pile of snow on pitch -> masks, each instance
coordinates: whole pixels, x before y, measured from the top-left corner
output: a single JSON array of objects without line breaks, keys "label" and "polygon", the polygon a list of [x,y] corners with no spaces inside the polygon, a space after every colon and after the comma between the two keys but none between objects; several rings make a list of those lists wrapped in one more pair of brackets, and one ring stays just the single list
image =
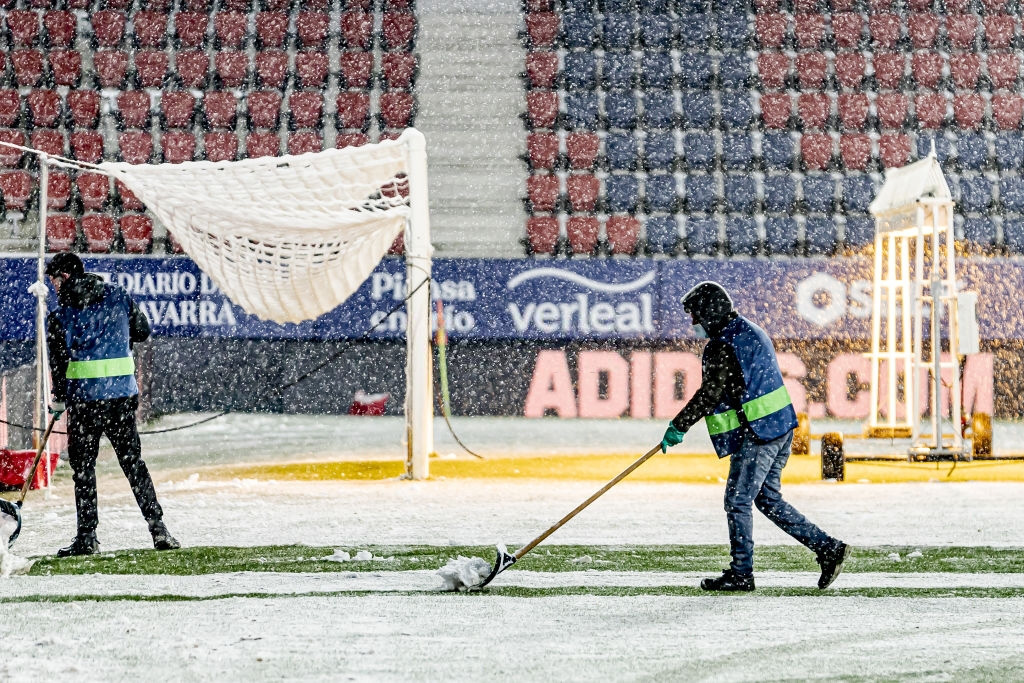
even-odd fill
[{"label": "pile of snow on pitch", "polygon": [[[450,591],[468,591],[478,586],[491,573],[492,565],[484,559],[477,557],[467,558],[459,555],[457,558],[449,560],[447,564],[436,572],[442,579],[441,590]],[[502,553],[506,552],[504,546],[499,546]]]},{"label": "pile of snow on pitch", "polygon": [[0,576],[5,578],[15,574],[27,573],[35,561],[15,555],[8,550],[8,540],[17,527],[17,520],[0,512]]},{"label": "pile of snow on pitch", "polygon": [[323,561],[340,562],[348,562],[383,561],[393,561],[393,557],[374,556],[371,551],[363,550],[358,551],[354,557],[348,551],[340,549],[336,549],[332,555],[322,558]]}]

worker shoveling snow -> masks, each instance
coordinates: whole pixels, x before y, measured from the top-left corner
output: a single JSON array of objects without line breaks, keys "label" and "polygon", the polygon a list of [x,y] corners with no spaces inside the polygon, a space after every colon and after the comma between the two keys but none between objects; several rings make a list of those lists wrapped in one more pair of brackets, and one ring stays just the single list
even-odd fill
[{"label": "worker shoveling snow", "polygon": [[[441,589],[447,591],[468,591],[480,586],[492,571],[492,565],[487,561],[478,557],[467,558],[459,555],[457,558],[449,560],[447,564],[436,572],[444,580]],[[501,552],[505,551],[504,546],[499,546]]]},{"label": "worker shoveling snow", "polygon": [[12,517],[0,511],[0,577],[6,577],[16,574],[27,573],[35,561],[12,554],[8,548],[8,541],[17,528],[17,519]]}]

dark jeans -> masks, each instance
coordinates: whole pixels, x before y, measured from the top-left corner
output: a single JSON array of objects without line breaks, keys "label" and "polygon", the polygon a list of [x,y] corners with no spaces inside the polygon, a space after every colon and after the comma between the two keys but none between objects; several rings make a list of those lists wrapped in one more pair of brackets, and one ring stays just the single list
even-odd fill
[{"label": "dark jeans", "polygon": [[782,471],[788,461],[793,435],[791,430],[788,434],[766,443],[757,443],[748,435],[744,440],[740,451],[730,456],[730,469],[725,492],[725,508],[727,515],[732,557],[731,568],[736,574],[751,575],[753,571],[753,505],[780,528],[802,544],[817,553],[832,547],[836,542],[783,499],[780,488]]},{"label": "dark jeans", "polygon": [[98,524],[98,508],[95,469],[100,437],[106,434],[114,449],[121,467],[129,482],[143,516],[151,524],[162,519],[162,512],[149,471],[141,456],[141,445],[134,415],[138,405],[138,395],[74,404],[68,408],[69,461],[73,472],[77,512],[78,534],[95,532]]}]

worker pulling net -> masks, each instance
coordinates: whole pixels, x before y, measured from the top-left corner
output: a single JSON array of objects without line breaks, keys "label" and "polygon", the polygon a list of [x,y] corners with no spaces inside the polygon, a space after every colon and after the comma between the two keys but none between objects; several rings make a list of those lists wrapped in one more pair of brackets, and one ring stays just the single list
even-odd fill
[{"label": "worker pulling net", "polygon": [[257,158],[230,162],[189,162],[178,164],[140,165],[104,162],[98,168],[124,183],[167,228],[183,249],[229,298],[251,315],[281,323],[314,319],[345,301],[371,273],[404,227],[409,214],[408,191],[409,149],[404,136],[396,141],[295,156]]}]

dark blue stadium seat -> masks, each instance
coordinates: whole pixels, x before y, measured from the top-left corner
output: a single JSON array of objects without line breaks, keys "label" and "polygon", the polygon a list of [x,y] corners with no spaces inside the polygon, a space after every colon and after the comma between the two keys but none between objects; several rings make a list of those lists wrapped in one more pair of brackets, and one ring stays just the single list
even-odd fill
[{"label": "dark blue stadium seat", "polygon": [[829,255],[835,253],[838,246],[838,238],[836,224],[833,219],[825,217],[807,217],[805,224],[805,244],[808,255]]},{"label": "dark blue stadium seat", "polygon": [[748,129],[754,118],[753,110],[748,92],[744,90],[735,91],[721,91],[722,122],[726,127]]},{"label": "dark blue stadium seat", "polygon": [[1009,252],[1015,254],[1020,254],[1024,253],[1024,219],[1014,218],[1003,220],[1003,237],[1004,245]]},{"label": "dark blue stadium seat", "polygon": [[1024,165],[1024,137],[1017,133],[1000,133],[995,136],[994,143],[995,159],[999,171],[1014,170],[1021,170]]},{"label": "dark blue stadium seat", "polygon": [[798,246],[798,227],[795,219],[791,217],[766,217],[765,222],[765,244],[769,253],[773,255],[796,255]]},{"label": "dark blue stadium seat", "polygon": [[645,127],[649,129],[655,129],[672,128],[676,121],[675,98],[673,91],[669,90],[647,90],[642,95],[644,104],[643,121]]},{"label": "dark blue stadium seat", "polygon": [[651,174],[646,177],[645,184],[645,196],[647,204],[647,212],[667,212],[671,213],[677,210],[679,202],[679,196],[677,191],[676,178],[671,174]]},{"label": "dark blue stadium seat", "polygon": [[682,95],[682,108],[686,127],[706,130],[710,128],[714,117],[714,106],[711,93],[696,91],[684,91]]},{"label": "dark blue stadium seat", "polygon": [[640,33],[642,42],[645,47],[667,50],[673,47],[674,35],[672,19],[667,13],[641,13],[640,18]]},{"label": "dark blue stadium seat", "polygon": [[981,175],[961,175],[958,182],[959,190],[959,205],[965,213],[988,213],[992,200],[992,184],[987,178]]},{"label": "dark blue stadium seat", "polygon": [[716,256],[719,251],[719,233],[718,222],[715,217],[702,217],[688,216],[686,222],[686,243],[687,253],[691,255],[699,255]]},{"label": "dark blue stadium seat", "polygon": [[762,158],[767,168],[777,170],[791,170],[794,164],[796,155],[796,148],[793,138],[786,132],[766,132],[762,138]]},{"label": "dark blue stadium seat", "polygon": [[716,178],[710,175],[688,175],[685,180],[685,200],[687,210],[691,212],[711,213],[715,211],[718,201],[718,192]]},{"label": "dark blue stadium seat", "polygon": [[684,87],[700,89],[708,89],[712,88],[713,64],[711,56],[705,53],[683,53],[680,57],[680,81]]},{"label": "dark blue stadium seat", "polygon": [[632,213],[637,210],[640,195],[638,179],[632,175],[610,175],[605,182],[605,194],[609,212],[623,212]]},{"label": "dark blue stadium seat", "polygon": [[1018,175],[1005,175],[1000,178],[1000,199],[1004,210],[1013,213],[1024,213],[1024,178]]},{"label": "dark blue stadium seat", "polygon": [[597,23],[594,15],[589,12],[564,12],[562,16],[562,40],[566,47],[590,49],[597,43]]},{"label": "dark blue stadium seat", "polygon": [[853,248],[858,248],[873,244],[875,227],[873,218],[869,216],[848,216],[846,220],[845,233],[844,241],[847,246]]},{"label": "dark blue stadium seat", "polygon": [[790,175],[769,175],[764,178],[763,185],[763,202],[765,213],[776,213],[789,214],[793,213],[796,207],[796,190],[794,177]]},{"label": "dark blue stadium seat", "polygon": [[602,41],[605,49],[629,49],[633,48],[636,29],[635,22],[635,15],[622,13],[606,13],[604,20],[604,29]]},{"label": "dark blue stadium seat", "polygon": [[604,87],[608,89],[630,89],[634,87],[638,72],[636,57],[631,53],[606,53],[604,57],[602,79]]},{"label": "dark blue stadium seat", "polygon": [[691,170],[702,170],[709,171],[713,169],[717,155],[714,138],[708,133],[695,132],[686,134],[683,145],[683,157],[685,161],[685,167]]},{"label": "dark blue stadium seat", "polygon": [[593,90],[596,86],[596,60],[594,52],[570,52],[565,55],[563,72],[566,87],[570,89],[584,89]]},{"label": "dark blue stadium seat", "polygon": [[803,178],[802,185],[803,197],[808,213],[831,214],[833,210],[834,200],[834,184],[832,178],[827,175],[808,175]]},{"label": "dark blue stadium seat", "polygon": [[746,55],[742,54],[728,54],[721,57],[718,62],[718,79],[722,88],[739,89],[746,87],[751,71],[750,62]]},{"label": "dark blue stadium seat", "polygon": [[718,42],[722,50],[744,50],[747,44],[749,33],[747,15],[743,13],[717,13],[717,30]]},{"label": "dark blue stadium seat", "polygon": [[734,216],[726,219],[725,224],[726,239],[730,252],[735,255],[756,255],[758,251],[759,241],[755,219],[747,216]]},{"label": "dark blue stadium seat", "polygon": [[644,88],[672,88],[674,84],[674,78],[671,55],[667,53],[646,51],[641,58],[641,81]]},{"label": "dark blue stadium seat", "polygon": [[663,14],[669,12],[669,0],[640,0],[639,4],[641,13],[648,14]]},{"label": "dark blue stadium seat", "polygon": [[925,158],[930,152],[933,141],[934,142],[936,153],[936,157],[942,165],[946,163],[952,155],[950,140],[941,134],[927,133],[918,134],[917,143],[916,142],[918,158]]},{"label": "dark blue stadium seat", "polygon": [[677,0],[677,12],[682,15],[695,14],[699,14],[709,12],[711,8],[711,4],[710,0]]},{"label": "dark blue stadium seat", "polygon": [[635,137],[629,133],[609,133],[605,139],[606,159],[611,170],[635,170],[638,166],[638,143]]},{"label": "dark blue stadium seat", "polygon": [[722,135],[722,165],[727,170],[748,170],[752,168],[753,162],[753,140],[748,134],[734,133]]},{"label": "dark blue stadium seat", "polygon": [[867,214],[869,206],[875,195],[875,186],[870,176],[865,175],[852,175],[844,177],[842,181],[842,202],[847,213]]},{"label": "dark blue stadium seat", "polygon": [[[715,0],[715,10],[724,13],[741,14],[748,11],[748,0]],[[806,11],[801,9],[796,11]]]},{"label": "dark blue stadium seat", "polygon": [[568,92],[565,97],[566,111],[566,125],[570,128],[580,128],[590,130],[596,129],[598,118],[598,97],[596,92],[590,91]]},{"label": "dark blue stadium seat", "polygon": [[635,12],[637,9],[635,0],[603,0],[602,3],[604,12],[625,13]]},{"label": "dark blue stadium seat", "polygon": [[996,246],[997,242],[996,227],[994,221],[988,217],[969,217],[964,219],[963,227],[964,240],[975,248],[990,249]]},{"label": "dark blue stadium seat", "polygon": [[563,0],[562,4],[563,12],[566,13],[594,13],[597,8],[597,4],[595,0]]},{"label": "dark blue stadium seat", "polygon": [[708,48],[711,34],[711,26],[710,15],[703,14],[684,14],[678,18],[680,41],[684,49],[703,50]]},{"label": "dark blue stadium seat", "polygon": [[726,211],[733,213],[750,213],[754,211],[757,201],[757,196],[755,179],[751,174],[726,174],[724,181],[723,199]]},{"label": "dark blue stadium seat", "polygon": [[651,131],[647,133],[644,146],[645,167],[649,170],[674,170],[676,163],[675,138],[672,132],[659,132]]},{"label": "dark blue stadium seat", "polygon": [[652,253],[663,253],[670,254],[674,252],[678,245],[679,239],[679,232],[677,220],[674,216],[652,216],[647,219],[646,226],[646,237],[648,248]]},{"label": "dark blue stadium seat", "polygon": [[957,155],[957,164],[961,170],[983,170],[988,160],[988,149],[987,142],[983,134],[977,133],[966,133],[958,136],[956,141]]},{"label": "dark blue stadium seat", "polygon": [[632,129],[636,127],[638,113],[636,99],[632,91],[616,91],[606,93],[604,103],[606,116],[609,128]]}]

